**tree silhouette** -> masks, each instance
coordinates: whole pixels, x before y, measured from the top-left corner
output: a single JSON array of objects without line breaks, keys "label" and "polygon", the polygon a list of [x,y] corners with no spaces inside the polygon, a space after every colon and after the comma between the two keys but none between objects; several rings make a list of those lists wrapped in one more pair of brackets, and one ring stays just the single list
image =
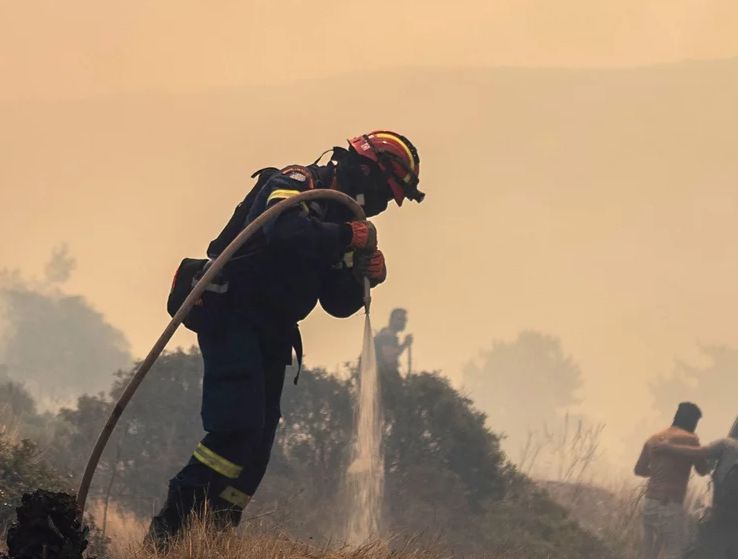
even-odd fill
[{"label": "tree silhouette", "polygon": [[[131,361],[127,342],[123,334],[108,323],[83,297],[64,294],[57,289],[24,281],[14,274],[0,272],[0,311],[4,329],[0,346],[0,363],[4,364],[10,377],[25,382],[34,394],[64,399],[86,392],[105,390],[110,384],[110,372],[130,365]],[[52,266],[54,274],[61,274],[62,264]]]},{"label": "tree silhouette", "polygon": [[738,394],[738,349],[724,346],[702,346],[701,350],[705,358],[705,365],[699,366],[680,361],[676,363],[672,375],[651,383],[651,392],[656,409],[665,422],[670,421],[679,402],[684,401],[692,401],[701,406],[704,414],[703,424],[710,425],[708,437],[722,437],[726,435],[738,412],[738,403],[730,395]]},{"label": "tree silhouette", "polygon": [[[385,417],[386,518],[393,531],[425,535],[436,544],[440,541],[457,550],[486,552],[529,544],[537,550],[529,558],[555,557],[611,557],[601,543],[581,531],[565,513],[508,463],[499,446],[499,438],[485,426],[485,416],[438,374],[424,372],[402,377],[395,371],[382,371],[384,413]],[[283,415],[267,476],[247,511],[247,516],[297,535],[314,538],[335,536],[350,503],[341,491],[353,432],[356,370],[341,378],[322,370],[304,370],[298,387],[286,382],[282,404]],[[198,350],[163,353],[125,412],[100,465],[90,496],[105,499],[109,493],[112,499],[143,516],[150,515],[165,494],[167,480],[184,464],[202,433],[199,416],[202,364]],[[114,399],[130,377],[131,371],[118,374],[110,395],[81,396],[76,409],[62,410],[54,451],[49,455],[78,475]]]},{"label": "tree silhouette", "polygon": [[576,393],[581,384],[581,371],[575,362],[564,354],[561,343],[557,338],[532,331],[522,331],[513,342],[495,341],[489,350],[483,352],[478,362],[468,364],[463,371],[464,386],[479,408],[487,414],[489,426],[507,438],[506,447],[509,451],[521,449],[532,430],[538,430],[559,423],[563,411],[579,402]]}]

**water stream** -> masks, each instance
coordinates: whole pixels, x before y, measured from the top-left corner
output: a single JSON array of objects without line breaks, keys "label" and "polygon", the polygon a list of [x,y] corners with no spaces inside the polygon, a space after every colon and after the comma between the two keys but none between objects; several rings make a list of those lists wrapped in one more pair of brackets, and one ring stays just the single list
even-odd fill
[{"label": "water stream", "polygon": [[381,529],[381,524],[384,484],[384,460],[382,448],[383,424],[375,347],[369,314],[365,318],[363,345],[360,363],[358,405],[354,441],[350,463],[347,473],[347,484],[349,500],[349,514],[347,519],[346,540],[350,545],[362,545],[377,537]]}]

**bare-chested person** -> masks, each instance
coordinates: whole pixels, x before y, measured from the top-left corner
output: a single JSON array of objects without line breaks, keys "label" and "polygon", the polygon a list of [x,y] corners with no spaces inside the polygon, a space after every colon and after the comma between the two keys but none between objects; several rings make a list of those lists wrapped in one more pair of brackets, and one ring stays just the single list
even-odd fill
[{"label": "bare-chested person", "polygon": [[690,559],[738,559],[738,418],[734,423],[727,437],[715,441],[704,447],[663,443],[657,445],[655,451],[696,459],[710,460],[710,466],[714,465],[713,477],[713,504],[709,513],[701,524],[696,544],[687,555]]},{"label": "bare-chested person", "polygon": [[642,559],[681,559],[685,542],[683,536],[683,504],[692,467],[702,476],[709,472],[707,460],[654,450],[660,445],[666,443],[695,447],[699,447],[699,440],[694,432],[702,414],[699,408],[693,403],[685,402],[679,405],[671,426],[649,438],[645,443],[634,470],[636,475],[649,478],[642,510],[644,537],[641,553]]}]

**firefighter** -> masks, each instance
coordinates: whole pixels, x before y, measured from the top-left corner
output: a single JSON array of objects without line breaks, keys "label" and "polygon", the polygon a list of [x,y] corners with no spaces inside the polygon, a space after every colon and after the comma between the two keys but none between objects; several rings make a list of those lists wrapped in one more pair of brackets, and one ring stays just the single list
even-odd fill
[{"label": "firefighter", "polygon": [[[237,526],[243,510],[264,477],[280,416],[280,399],[287,365],[291,363],[293,348],[300,364],[302,350],[297,323],[306,317],[319,301],[324,310],[335,317],[349,317],[363,306],[363,277],[368,277],[373,287],[386,279],[385,259],[377,246],[377,229],[368,221],[356,221],[346,208],[334,202],[313,202],[285,211],[236,253],[226,268],[228,290],[226,308],[215,325],[198,331],[198,340],[204,364],[202,419],[206,434],[185,466],[170,480],[167,498],[160,512],[152,520],[147,538],[155,547],[164,548],[194,514],[201,514],[206,506],[218,527]],[[315,188],[333,188],[354,197],[369,218],[383,212],[393,199],[399,207],[406,198],[420,203],[425,195],[419,191],[419,156],[413,144],[402,135],[388,131],[375,131],[349,140],[348,148],[333,147],[330,161],[320,165],[320,159],[311,165],[262,170],[253,190],[238,207],[221,234],[209,244],[208,256],[215,259],[240,230],[271,206],[294,195]]]}]

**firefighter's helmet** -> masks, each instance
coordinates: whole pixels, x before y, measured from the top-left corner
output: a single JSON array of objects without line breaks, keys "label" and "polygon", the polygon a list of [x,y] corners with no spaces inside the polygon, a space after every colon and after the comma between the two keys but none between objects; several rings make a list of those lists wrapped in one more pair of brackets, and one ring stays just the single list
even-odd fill
[{"label": "firefighter's helmet", "polygon": [[406,137],[392,131],[378,130],[348,140],[350,145],[356,153],[375,162],[385,177],[389,186],[398,205],[402,205],[405,198],[421,202],[426,195],[418,190],[420,161],[416,148]]}]

